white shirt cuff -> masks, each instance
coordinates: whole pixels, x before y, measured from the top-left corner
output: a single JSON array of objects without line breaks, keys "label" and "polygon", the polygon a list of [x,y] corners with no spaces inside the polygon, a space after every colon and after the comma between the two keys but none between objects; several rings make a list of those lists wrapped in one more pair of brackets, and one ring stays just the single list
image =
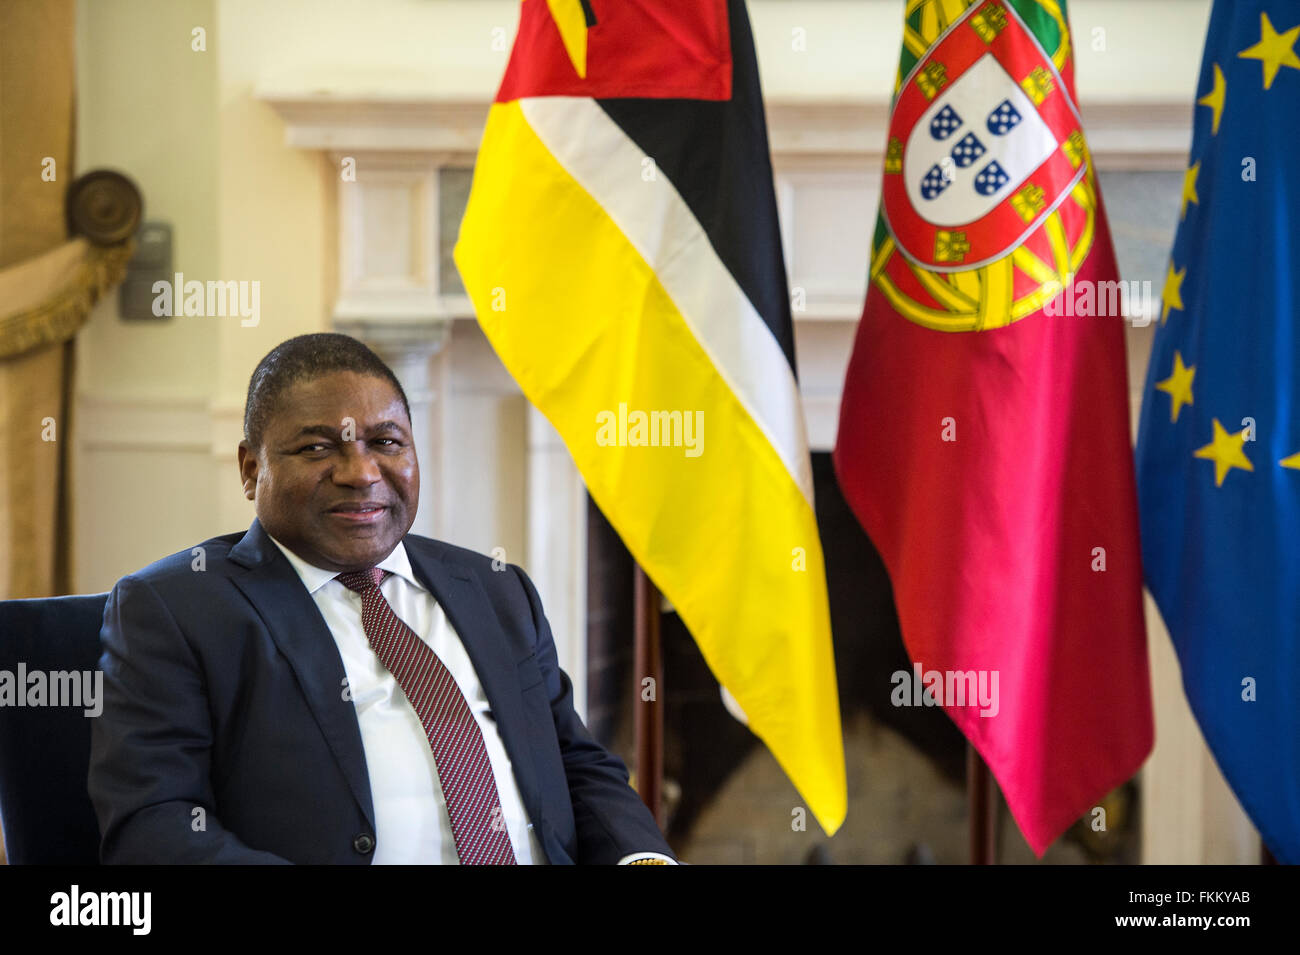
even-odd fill
[{"label": "white shirt cuff", "polygon": [[640,852],[626,855],[617,862],[618,865],[678,865],[677,861],[666,855],[655,852]]}]

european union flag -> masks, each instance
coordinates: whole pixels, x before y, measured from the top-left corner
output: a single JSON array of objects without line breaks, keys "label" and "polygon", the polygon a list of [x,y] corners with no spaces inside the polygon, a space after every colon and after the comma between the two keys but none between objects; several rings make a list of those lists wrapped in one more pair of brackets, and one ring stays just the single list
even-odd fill
[{"label": "european union flag", "polygon": [[1300,863],[1300,502],[1300,132],[1300,5],[1291,0],[1215,0],[1202,67],[1190,164],[1185,176],[1179,224],[1144,394],[1137,453],[1143,556],[1146,578],[1177,648],[1187,698],[1223,773],[1275,856],[1284,863]]}]

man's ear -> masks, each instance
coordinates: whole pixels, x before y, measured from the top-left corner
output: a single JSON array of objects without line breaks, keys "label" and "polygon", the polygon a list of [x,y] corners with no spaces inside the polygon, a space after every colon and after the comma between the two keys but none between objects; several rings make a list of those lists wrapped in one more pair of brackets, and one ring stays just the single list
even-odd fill
[{"label": "man's ear", "polygon": [[254,502],[258,473],[258,465],[257,454],[251,449],[247,440],[240,440],[237,450],[237,456],[243,489],[246,499]]}]

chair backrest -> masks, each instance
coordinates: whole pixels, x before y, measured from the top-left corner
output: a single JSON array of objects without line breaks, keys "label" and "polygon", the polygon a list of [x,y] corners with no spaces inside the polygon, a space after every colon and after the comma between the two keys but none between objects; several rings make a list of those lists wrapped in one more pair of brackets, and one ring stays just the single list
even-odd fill
[{"label": "chair backrest", "polygon": [[[93,708],[84,691],[89,673],[92,695],[103,682],[94,680],[101,653],[99,634],[108,594],[0,601],[0,816],[9,863],[98,865],[99,830],[87,788],[92,717],[84,714]],[[67,705],[70,699],[82,705]]]}]

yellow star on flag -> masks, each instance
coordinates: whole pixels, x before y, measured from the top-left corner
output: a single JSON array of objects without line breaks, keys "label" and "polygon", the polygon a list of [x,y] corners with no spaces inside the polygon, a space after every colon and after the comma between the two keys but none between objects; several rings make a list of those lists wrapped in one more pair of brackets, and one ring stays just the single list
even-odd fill
[{"label": "yellow star on flag", "polygon": [[1195,458],[1215,461],[1216,487],[1221,487],[1228,472],[1234,467],[1253,472],[1253,465],[1244,453],[1245,429],[1235,434],[1229,434],[1223,427],[1216,417],[1213,421],[1213,441],[1193,453]]},{"label": "yellow star on flag", "polygon": [[1188,203],[1199,204],[1199,200],[1196,190],[1196,185],[1201,164],[1199,160],[1186,171],[1182,191],[1182,205],[1179,219],[1185,218]]},{"label": "yellow star on flag", "polygon": [[1180,352],[1176,351],[1173,371],[1171,377],[1157,383],[1154,387],[1171,395],[1171,421],[1176,423],[1182,406],[1193,404],[1192,385],[1196,369],[1195,365],[1189,368],[1184,365]]},{"label": "yellow star on flag", "polygon": [[1186,275],[1186,268],[1176,271],[1171,262],[1162,294],[1162,300],[1163,304],[1161,320],[1161,324],[1165,323],[1170,311],[1173,309],[1184,310],[1184,304],[1181,298],[1181,287]]},{"label": "yellow star on flag", "polygon": [[561,35],[562,41],[579,77],[585,79],[587,71],[587,49],[588,29],[585,11],[580,0],[547,0],[552,17]]},{"label": "yellow star on flag", "polygon": [[1219,130],[1220,123],[1226,100],[1226,81],[1222,70],[1218,64],[1214,63],[1214,84],[1211,92],[1197,100],[1198,105],[1210,107],[1213,111],[1212,126],[1212,132],[1215,136]]},{"label": "yellow star on flag", "polygon": [[1296,453],[1280,460],[1279,465],[1285,468],[1300,470],[1300,452]]},{"label": "yellow star on flag", "polygon": [[1263,65],[1264,88],[1269,90],[1281,67],[1285,66],[1300,70],[1300,60],[1294,48],[1297,38],[1300,38],[1300,25],[1280,34],[1275,31],[1267,14],[1261,12],[1261,39],[1259,43],[1239,53],[1239,58],[1260,60]]}]

